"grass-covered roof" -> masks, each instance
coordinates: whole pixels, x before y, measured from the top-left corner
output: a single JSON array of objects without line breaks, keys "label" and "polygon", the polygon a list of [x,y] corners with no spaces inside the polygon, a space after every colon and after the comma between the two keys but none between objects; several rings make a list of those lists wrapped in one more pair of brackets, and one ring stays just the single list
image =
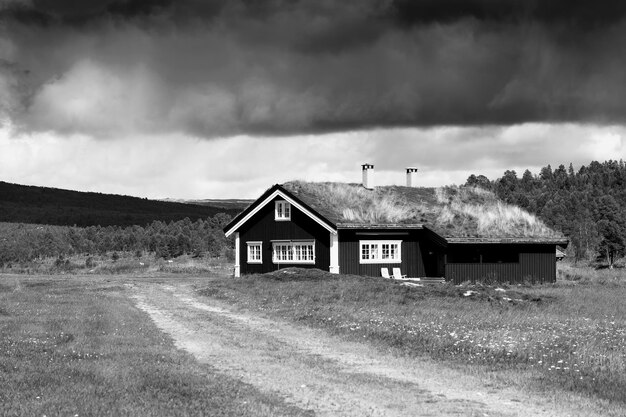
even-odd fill
[{"label": "grass-covered roof", "polygon": [[359,184],[331,183],[318,183],[293,181],[281,185],[286,189],[329,220],[339,226],[343,224],[382,225],[422,224],[445,238],[547,240],[565,240],[564,236],[548,227],[537,217],[516,206],[509,205],[500,200],[492,193],[479,188],[459,187],[424,188],[393,186],[381,186],[372,190],[366,189]]}]

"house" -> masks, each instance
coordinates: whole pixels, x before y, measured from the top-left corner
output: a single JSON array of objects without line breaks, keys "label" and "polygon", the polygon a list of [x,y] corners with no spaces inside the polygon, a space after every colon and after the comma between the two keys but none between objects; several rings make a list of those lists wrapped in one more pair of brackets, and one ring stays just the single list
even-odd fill
[{"label": "house", "polygon": [[292,266],[317,268],[335,273],[380,276],[382,267],[398,268],[409,277],[442,277],[457,284],[465,281],[538,282],[554,282],[556,278],[556,247],[569,244],[564,236],[550,229],[537,218],[517,207],[505,204],[489,192],[478,188],[456,187],[432,188],[416,187],[417,168],[407,168],[407,186],[373,186],[374,165],[364,164],[362,168],[362,184],[291,182],[274,185],[223,228],[226,236],[235,236],[235,275],[268,272]]}]

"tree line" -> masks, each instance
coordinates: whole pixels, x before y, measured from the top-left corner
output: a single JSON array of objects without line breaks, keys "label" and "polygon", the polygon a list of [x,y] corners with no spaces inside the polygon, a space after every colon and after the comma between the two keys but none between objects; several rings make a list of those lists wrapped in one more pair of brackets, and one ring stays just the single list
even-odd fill
[{"label": "tree line", "polygon": [[116,226],[91,226],[87,227],[43,225],[16,223],[0,223],[0,265],[28,262],[38,258],[71,256],[77,254],[104,254],[114,252],[132,252],[137,253],[150,252],[161,258],[171,258],[186,254],[201,256],[205,254],[212,256],[232,256],[233,241],[225,238],[222,228],[231,220],[231,215],[219,213],[214,216],[193,221],[188,218],[182,220],[166,222],[157,220],[144,227],[136,225],[126,227]]},{"label": "tree line", "polygon": [[509,203],[517,205],[538,216],[551,227],[561,231],[570,239],[571,250],[576,260],[589,260],[604,259],[611,268],[615,261],[625,255],[626,243],[626,164],[623,160],[617,161],[610,160],[605,162],[592,162],[587,166],[582,166],[576,171],[571,163],[567,169],[563,164],[553,170],[550,165],[543,167],[537,175],[526,169],[520,178],[514,170],[507,170],[502,177],[492,181],[482,175],[471,175],[464,185],[481,187],[492,191],[500,198]]}]

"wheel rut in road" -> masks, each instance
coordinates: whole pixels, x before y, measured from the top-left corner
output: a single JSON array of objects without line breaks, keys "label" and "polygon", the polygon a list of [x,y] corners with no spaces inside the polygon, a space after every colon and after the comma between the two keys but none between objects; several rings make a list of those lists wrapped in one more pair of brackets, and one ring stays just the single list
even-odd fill
[{"label": "wheel rut in road", "polygon": [[237,310],[222,301],[197,296],[191,287],[184,285],[176,286],[159,283],[130,284],[138,308],[148,313],[158,327],[172,337],[178,347],[194,355],[200,363],[205,363],[225,374],[239,379],[269,393],[277,393],[293,404],[322,416],[546,416],[573,415],[553,408],[549,402],[511,389],[493,389],[472,377],[425,359],[401,358],[380,352],[364,343],[349,342],[330,335],[322,330],[310,328]]}]

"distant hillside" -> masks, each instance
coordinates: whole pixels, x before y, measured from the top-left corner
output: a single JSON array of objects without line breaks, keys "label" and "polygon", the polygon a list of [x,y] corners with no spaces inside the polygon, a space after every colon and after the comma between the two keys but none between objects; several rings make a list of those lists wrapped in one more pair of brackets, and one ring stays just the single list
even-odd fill
[{"label": "distant hillside", "polygon": [[146,225],[156,220],[167,222],[181,220],[187,217],[193,220],[211,217],[218,213],[225,213],[232,216],[243,210],[241,205],[225,203],[212,204],[210,199],[201,204],[189,204],[145,199],[127,196],[89,192],[82,192],[52,188],[13,184],[0,181],[0,222],[11,222],[62,225],[93,226],[91,225],[112,226]]},{"label": "distant hillside", "polygon": [[220,208],[224,209],[242,211],[254,201],[249,199],[208,199],[196,200],[174,199],[167,198],[162,200],[162,201],[183,203],[188,204],[192,204]]}]

